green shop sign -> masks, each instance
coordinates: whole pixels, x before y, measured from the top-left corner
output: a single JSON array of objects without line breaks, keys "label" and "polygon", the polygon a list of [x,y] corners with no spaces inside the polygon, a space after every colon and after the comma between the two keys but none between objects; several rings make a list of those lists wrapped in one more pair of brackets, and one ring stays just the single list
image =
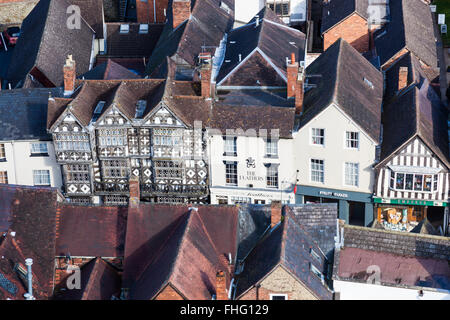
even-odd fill
[{"label": "green shop sign", "polygon": [[400,199],[391,199],[375,198],[374,196],[374,203],[396,204],[399,205],[409,205],[430,206],[441,206],[445,207],[447,206],[447,202],[439,202],[422,200],[418,200]]}]

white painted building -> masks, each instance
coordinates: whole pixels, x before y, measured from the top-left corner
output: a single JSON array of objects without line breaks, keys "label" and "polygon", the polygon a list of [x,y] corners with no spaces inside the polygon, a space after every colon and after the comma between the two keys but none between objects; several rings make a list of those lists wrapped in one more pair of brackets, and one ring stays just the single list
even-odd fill
[{"label": "white painted building", "polygon": [[[297,172],[293,169],[292,142],[291,130],[294,120],[294,108],[261,106],[215,106],[221,109],[222,121],[218,118],[208,131],[208,138],[207,143],[209,168],[211,204],[225,204],[246,203],[267,204],[275,201],[285,203],[295,203],[294,188],[297,176]],[[238,128],[241,124],[246,127]],[[269,121],[268,117],[273,117]]]},{"label": "white painted building", "polygon": [[381,130],[381,104],[383,93],[383,75],[377,70],[344,40],[339,40],[309,66],[306,71],[305,95],[302,112],[293,135],[294,145],[295,169],[299,171],[298,187],[296,191],[297,203],[339,202],[339,217],[347,222],[368,225],[373,219],[372,196],[375,178],[373,166],[376,162]]},{"label": "white painted building", "polygon": [[0,138],[0,183],[36,186],[49,186],[58,188],[62,186],[61,170],[56,161],[54,149],[51,137],[46,131],[47,111],[47,102],[49,95],[57,95],[62,93],[60,89],[26,89],[4,90],[0,92]]}]

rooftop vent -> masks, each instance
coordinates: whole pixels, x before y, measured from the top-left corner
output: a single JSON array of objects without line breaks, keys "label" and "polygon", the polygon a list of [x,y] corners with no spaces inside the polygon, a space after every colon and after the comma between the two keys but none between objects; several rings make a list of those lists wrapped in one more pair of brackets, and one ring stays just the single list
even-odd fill
[{"label": "rooftop vent", "polygon": [[121,25],[120,26],[120,32],[121,34],[125,34],[129,33],[129,24],[123,24]]},{"label": "rooftop vent", "polygon": [[140,24],[139,30],[139,34],[148,34],[149,29],[149,25],[147,24]]},{"label": "rooftop vent", "polygon": [[364,81],[367,86],[372,89],[374,89],[373,83],[366,78],[364,78]]}]

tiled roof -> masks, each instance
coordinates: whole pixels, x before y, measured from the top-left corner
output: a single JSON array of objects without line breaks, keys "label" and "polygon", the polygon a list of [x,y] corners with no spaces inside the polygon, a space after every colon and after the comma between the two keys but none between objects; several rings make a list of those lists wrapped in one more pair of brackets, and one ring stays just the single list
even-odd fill
[{"label": "tiled roof", "polygon": [[45,140],[50,140],[51,136],[46,132],[47,110],[47,105],[49,96],[61,96],[63,91],[59,88],[47,88],[43,89],[22,89],[4,90],[0,91],[0,141],[40,139]]},{"label": "tiled roof", "polygon": [[369,0],[331,0],[327,2],[329,3],[324,2],[322,9],[322,17],[321,34],[327,31],[331,28],[345,19],[353,13],[356,13],[365,19],[368,19],[368,14]]},{"label": "tiled roof", "polygon": [[[320,271],[325,272],[327,268],[325,258],[304,227],[298,224],[291,211],[286,211],[285,217],[283,222],[274,228],[266,235],[249,255],[245,261],[244,269],[237,279],[236,299],[257,284],[271,272],[276,266],[281,266],[300,281],[320,299],[327,300],[332,299],[332,293],[326,285],[322,284],[321,280],[310,271],[310,264],[314,265]],[[311,248],[320,256],[321,262],[317,261],[310,253]]]},{"label": "tiled roof", "polygon": [[[218,84],[233,71],[236,67],[240,65],[239,54],[244,61],[257,48],[262,51],[269,60],[269,63],[273,64],[286,77],[286,58],[291,57],[291,53],[295,53],[296,61],[304,61],[305,55],[306,36],[301,31],[291,28],[281,22],[275,22],[270,19],[261,19],[258,26],[253,22],[233,30],[228,34],[226,47],[225,56],[216,80]],[[262,74],[259,80],[263,81],[270,75]],[[267,11],[272,11],[268,8]]]},{"label": "tiled roof", "polygon": [[292,212],[292,216],[300,225],[304,226],[308,233],[324,253],[331,262],[333,258],[336,232],[337,222],[337,204],[305,204],[303,205],[291,205],[287,206],[287,210]]},{"label": "tiled roof", "polygon": [[164,25],[160,24],[149,24],[148,33],[140,33],[140,23],[127,23],[129,26],[129,33],[120,33],[120,26],[125,23],[106,23],[107,35],[107,47],[106,53],[108,57],[129,57],[146,58],[150,57],[157,43],[163,29]]},{"label": "tiled roof", "polygon": [[81,18],[81,24],[79,29],[70,29],[66,27],[67,19],[67,10],[69,3],[65,0],[42,0],[35,7],[23,22],[20,36],[14,51],[8,71],[8,80],[14,83],[25,80],[30,71],[35,67],[55,86],[60,86],[63,82],[63,74],[62,70],[68,55],[72,54],[77,64],[77,75],[85,74],[89,69],[91,54],[91,50],[93,43],[93,31],[89,25]]},{"label": "tiled roof", "polygon": [[[3,231],[8,227],[6,238],[1,241],[0,252],[0,273],[19,288],[13,299],[23,299],[23,291],[27,287],[19,289],[21,283],[16,272],[13,267],[17,263],[25,264],[25,258],[33,258],[33,282],[35,287],[34,294],[37,299],[46,299],[50,296],[53,289],[53,272],[55,245],[57,193],[56,189],[18,186],[10,185],[0,185],[0,210],[9,217],[8,225],[3,224]],[[8,296],[0,286],[0,300]]]},{"label": "tiled roof", "polygon": [[304,126],[332,103],[334,103],[377,143],[380,139],[381,117],[381,107],[383,95],[383,75],[368,61],[342,38],[332,45],[312,63],[306,69],[307,82],[316,86],[306,91],[304,99],[304,111],[300,120],[300,127]]},{"label": "tiled roof", "polygon": [[340,250],[336,250],[333,271],[333,279],[361,282],[365,282],[368,277],[367,268],[372,265],[377,265],[381,271],[381,284],[404,287],[418,286],[450,290],[450,269],[448,263],[450,259],[450,239],[445,237],[427,235],[412,233],[395,232],[370,228],[351,226],[345,225],[343,229],[344,243]]},{"label": "tiled roof", "polygon": [[[236,252],[236,243],[233,239],[237,233],[237,212],[236,208],[226,207],[222,208],[218,207],[201,206],[198,210],[185,211],[176,221],[161,243],[161,247],[157,248],[151,258],[141,261],[143,268],[135,283],[131,288],[130,299],[153,299],[161,289],[170,283],[185,299],[204,300],[210,300],[215,293],[215,279],[217,271],[221,270],[225,272],[228,284],[231,279],[229,267],[220,256],[225,254],[219,251],[229,250],[233,258]],[[127,260],[124,267],[127,268]]]},{"label": "tiled roof", "polygon": [[58,300],[110,300],[113,296],[117,298],[120,296],[121,286],[121,278],[119,272],[113,267],[101,258],[95,258],[81,267],[80,270],[81,279],[80,284],[80,289],[75,288],[59,292],[54,298]]},{"label": "tiled roof", "polygon": [[79,77],[80,79],[93,80],[114,80],[135,79],[139,79],[140,76],[119,64],[108,58],[107,61],[100,64],[95,67],[86,73]]},{"label": "tiled roof", "polygon": [[442,105],[435,91],[430,85],[426,78],[422,82],[413,84],[402,92],[394,99],[389,104],[384,106],[383,119],[383,141],[381,151],[381,161],[379,167],[384,163],[383,161],[393,154],[393,152],[403,145],[413,137],[418,136],[439,158],[448,168],[449,166],[447,123],[447,111]]},{"label": "tiled roof", "polygon": [[69,4],[80,6],[80,11],[82,16],[95,32],[97,39],[104,39],[103,24],[104,19],[103,12],[103,0],[68,0]]},{"label": "tiled roof", "polygon": [[65,256],[69,254],[71,256],[94,257],[124,257],[124,252],[127,212],[127,208],[119,207],[103,207],[73,206],[65,204],[57,206],[60,213],[58,221],[59,225],[57,238],[55,256]]},{"label": "tiled roof", "polygon": [[[221,0],[197,0],[192,2],[190,18],[175,29],[173,29],[172,18],[172,1],[169,2],[167,14],[168,19],[155,50],[150,58],[147,70],[147,74],[151,74],[154,70],[162,64],[167,57],[171,57],[176,54],[187,63],[192,66],[196,64],[199,53],[202,52],[202,46],[211,47],[218,47],[220,42],[226,33],[231,29],[234,22],[234,13],[232,9],[229,14],[221,7]],[[234,0],[222,1],[230,8],[234,8]]]},{"label": "tiled roof", "polygon": [[437,49],[431,10],[422,0],[397,0],[389,2],[390,8],[390,21],[381,29],[374,33],[374,39],[377,52],[382,66],[404,48],[406,48],[417,56],[421,60],[431,67],[437,67]]}]

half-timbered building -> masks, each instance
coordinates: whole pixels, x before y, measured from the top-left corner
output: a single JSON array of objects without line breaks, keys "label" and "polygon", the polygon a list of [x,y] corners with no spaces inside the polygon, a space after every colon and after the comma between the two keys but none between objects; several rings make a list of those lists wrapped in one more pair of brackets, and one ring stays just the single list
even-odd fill
[{"label": "half-timbered building", "polygon": [[50,98],[48,106],[48,119],[47,128],[53,136],[57,160],[62,165],[65,195],[73,201],[88,202],[100,202],[112,204],[124,204],[128,202],[130,177],[138,177],[140,184],[141,198],[154,202],[202,202],[207,200],[208,169],[204,157],[204,150],[202,124],[195,127],[196,120],[203,124],[202,117],[208,117],[207,106],[210,102],[199,96],[182,97],[176,94],[177,83],[170,80],[133,79],[131,80],[87,80],[77,81],[76,88],[65,88],[65,92],[75,91],[68,98]]},{"label": "half-timbered building", "polygon": [[391,67],[386,73],[386,85],[385,104],[383,114],[383,138],[380,161],[375,167],[376,177],[374,200],[376,207],[375,213],[378,221],[387,228],[398,230],[409,231],[419,222],[426,218],[437,227],[444,221],[447,210],[449,191],[449,155],[447,127],[447,112],[440,102],[439,98],[420,67],[420,63],[413,54],[408,54]]}]

